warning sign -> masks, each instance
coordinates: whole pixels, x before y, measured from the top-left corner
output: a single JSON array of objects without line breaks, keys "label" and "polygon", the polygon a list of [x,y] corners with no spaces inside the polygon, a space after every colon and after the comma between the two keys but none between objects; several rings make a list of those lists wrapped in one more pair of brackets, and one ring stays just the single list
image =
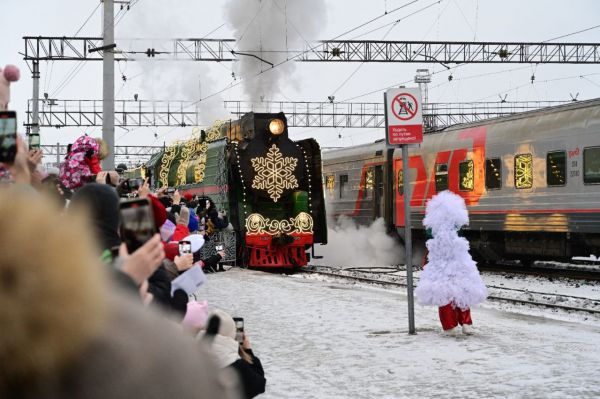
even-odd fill
[{"label": "warning sign", "polygon": [[420,90],[416,88],[389,89],[385,94],[385,102],[387,129],[386,135],[388,144],[394,145],[422,143],[423,139],[423,134]]}]

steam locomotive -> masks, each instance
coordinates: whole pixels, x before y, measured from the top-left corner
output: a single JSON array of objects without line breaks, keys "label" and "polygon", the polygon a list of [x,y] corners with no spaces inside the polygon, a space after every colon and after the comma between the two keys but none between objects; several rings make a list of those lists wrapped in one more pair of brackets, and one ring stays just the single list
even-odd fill
[{"label": "steam locomotive", "polygon": [[[595,99],[452,127],[425,135],[423,143],[409,152],[409,168],[411,223],[413,235],[421,247],[425,240],[425,232],[422,223],[426,201],[438,192],[450,190],[464,197],[470,216],[470,225],[462,231],[471,244],[471,252],[480,260],[517,259],[526,265],[542,259],[567,260],[574,256],[600,255],[600,99]],[[389,227],[404,227],[404,196],[402,159],[390,156],[382,139],[376,143],[325,152],[323,157],[326,194],[332,216],[346,215],[361,223],[368,223],[379,217],[384,217]]]},{"label": "steam locomotive", "polygon": [[315,243],[327,244],[327,231],[322,180],[320,147],[314,139],[291,141],[288,135],[287,119],[283,113],[247,113],[238,120],[217,122],[207,131],[194,130],[191,140],[177,143],[154,155],[144,167],[144,174],[151,174],[156,186],[178,187],[180,192],[210,198],[214,201],[218,209],[227,213],[234,230],[234,239],[226,242],[229,255],[234,254],[237,261],[251,267],[299,268],[306,265],[310,258],[309,251]]}]

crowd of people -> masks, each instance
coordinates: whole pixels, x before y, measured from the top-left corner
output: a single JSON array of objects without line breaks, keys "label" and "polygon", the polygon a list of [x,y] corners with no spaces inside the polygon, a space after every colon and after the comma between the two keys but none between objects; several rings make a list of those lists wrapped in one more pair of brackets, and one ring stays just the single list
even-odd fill
[{"label": "crowd of people", "polygon": [[[3,329],[0,340],[0,397],[40,398],[61,397],[102,397],[251,398],[265,392],[266,379],[260,359],[253,353],[248,334],[241,330],[232,316],[205,298],[198,300],[191,292],[202,284],[209,284],[205,272],[224,271],[222,260],[226,255],[222,247],[216,248],[216,254],[203,258],[201,248],[210,242],[208,237],[229,226],[226,216],[220,214],[211,198],[182,195],[165,187],[153,192],[147,179],[138,186],[115,171],[103,171],[99,164],[109,151],[101,139],[83,136],[74,142],[58,170],[41,168],[42,152],[28,150],[24,141],[18,137],[15,161],[1,166],[4,189],[0,190],[0,217],[3,254],[0,264],[0,318]],[[140,231],[127,231],[129,214]]]}]

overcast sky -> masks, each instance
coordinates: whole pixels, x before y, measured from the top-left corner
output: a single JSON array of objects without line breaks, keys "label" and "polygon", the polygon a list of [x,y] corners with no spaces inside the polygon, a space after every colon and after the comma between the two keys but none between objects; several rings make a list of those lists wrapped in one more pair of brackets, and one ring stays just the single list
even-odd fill
[{"label": "overcast sky", "polygon": [[[254,31],[259,35],[255,48],[265,47],[268,37],[289,38],[289,52],[305,40],[333,38],[389,11],[388,15],[342,37],[379,40],[499,41],[532,42],[542,41],[599,25],[600,1],[576,0],[567,3],[556,0],[418,0],[398,11],[391,11],[412,1],[405,0],[261,0],[202,1],[198,0],[135,0],[130,10],[119,13],[120,20],[116,29],[116,43],[125,43],[125,38],[145,38],[139,45],[142,51],[160,38],[203,37],[215,30],[210,38],[239,38],[240,33]],[[577,65],[479,64],[463,65],[450,71],[440,64],[296,63],[295,67],[280,68],[284,76],[276,83],[277,89],[263,95],[272,100],[325,101],[334,93],[336,101],[381,102],[383,90],[369,95],[364,94],[412,79],[417,68],[428,68],[434,73],[429,90],[429,102],[498,101],[500,96],[508,95],[507,101],[566,100],[577,93],[580,100],[600,97],[600,67],[596,65]],[[27,101],[32,95],[31,73],[19,53],[24,49],[24,35],[73,36],[91,14],[90,19],[79,32],[78,36],[100,36],[102,9],[97,0],[0,0],[3,4],[0,49],[2,64],[13,63],[21,67],[22,80],[13,85],[11,108],[18,110],[20,121],[24,121]],[[116,67],[115,89],[119,99],[132,99],[135,93],[144,99],[199,100],[227,88],[233,81],[232,70],[242,73],[229,63],[193,62],[161,63],[145,60],[136,62],[120,62]],[[40,92],[59,99],[102,99],[102,62],[87,62],[69,83],[60,89],[61,84],[77,62],[41,62]],[[344,146],[366,142],[384,137],[383,129],[297,129],[292,130],[292,138],[316,137],[323,146]],[[192,129],[144,128],[126,130],[116,127],[117,144],[159,144],[188,136]],[[101,129],[42,128],[42,144],[68,143],[84,132],[101,136]],[[241,84],[212,97],[218,105],[223,100],[243,100],[248,98]],[[600,43],[600,27],[558,41]],[[221,106],[213,104],[203,110],[202,121],[207,124],[225,115]],[[270,5],[286,12],[267,14]],[[383,26],[387,26],[367,34],[360,35]],[[270,25],[276,32],[268,32]],[[120,80],[125,74],[127,82]]]}]

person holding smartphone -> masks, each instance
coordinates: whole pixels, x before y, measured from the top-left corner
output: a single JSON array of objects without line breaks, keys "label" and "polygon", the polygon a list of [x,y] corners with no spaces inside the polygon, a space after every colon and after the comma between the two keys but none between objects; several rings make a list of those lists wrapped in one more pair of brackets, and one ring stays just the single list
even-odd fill
[{"label": "person holding smartphone", "polygon": [[246,332],[238,330],[243,329],[243,319],[236,318],[238,325],[229,314],[222,310],[218,309],[210,313],[206,329],[203,335],[203,340],[209,343],[210,349],[215,357],[218,366],[223,369],[227,368],[235,370],[240,378],[243,397],[248,399],[253,398],[265,392],[266,380],[261,361],[254,353],[251,348],[250,341]]}]

